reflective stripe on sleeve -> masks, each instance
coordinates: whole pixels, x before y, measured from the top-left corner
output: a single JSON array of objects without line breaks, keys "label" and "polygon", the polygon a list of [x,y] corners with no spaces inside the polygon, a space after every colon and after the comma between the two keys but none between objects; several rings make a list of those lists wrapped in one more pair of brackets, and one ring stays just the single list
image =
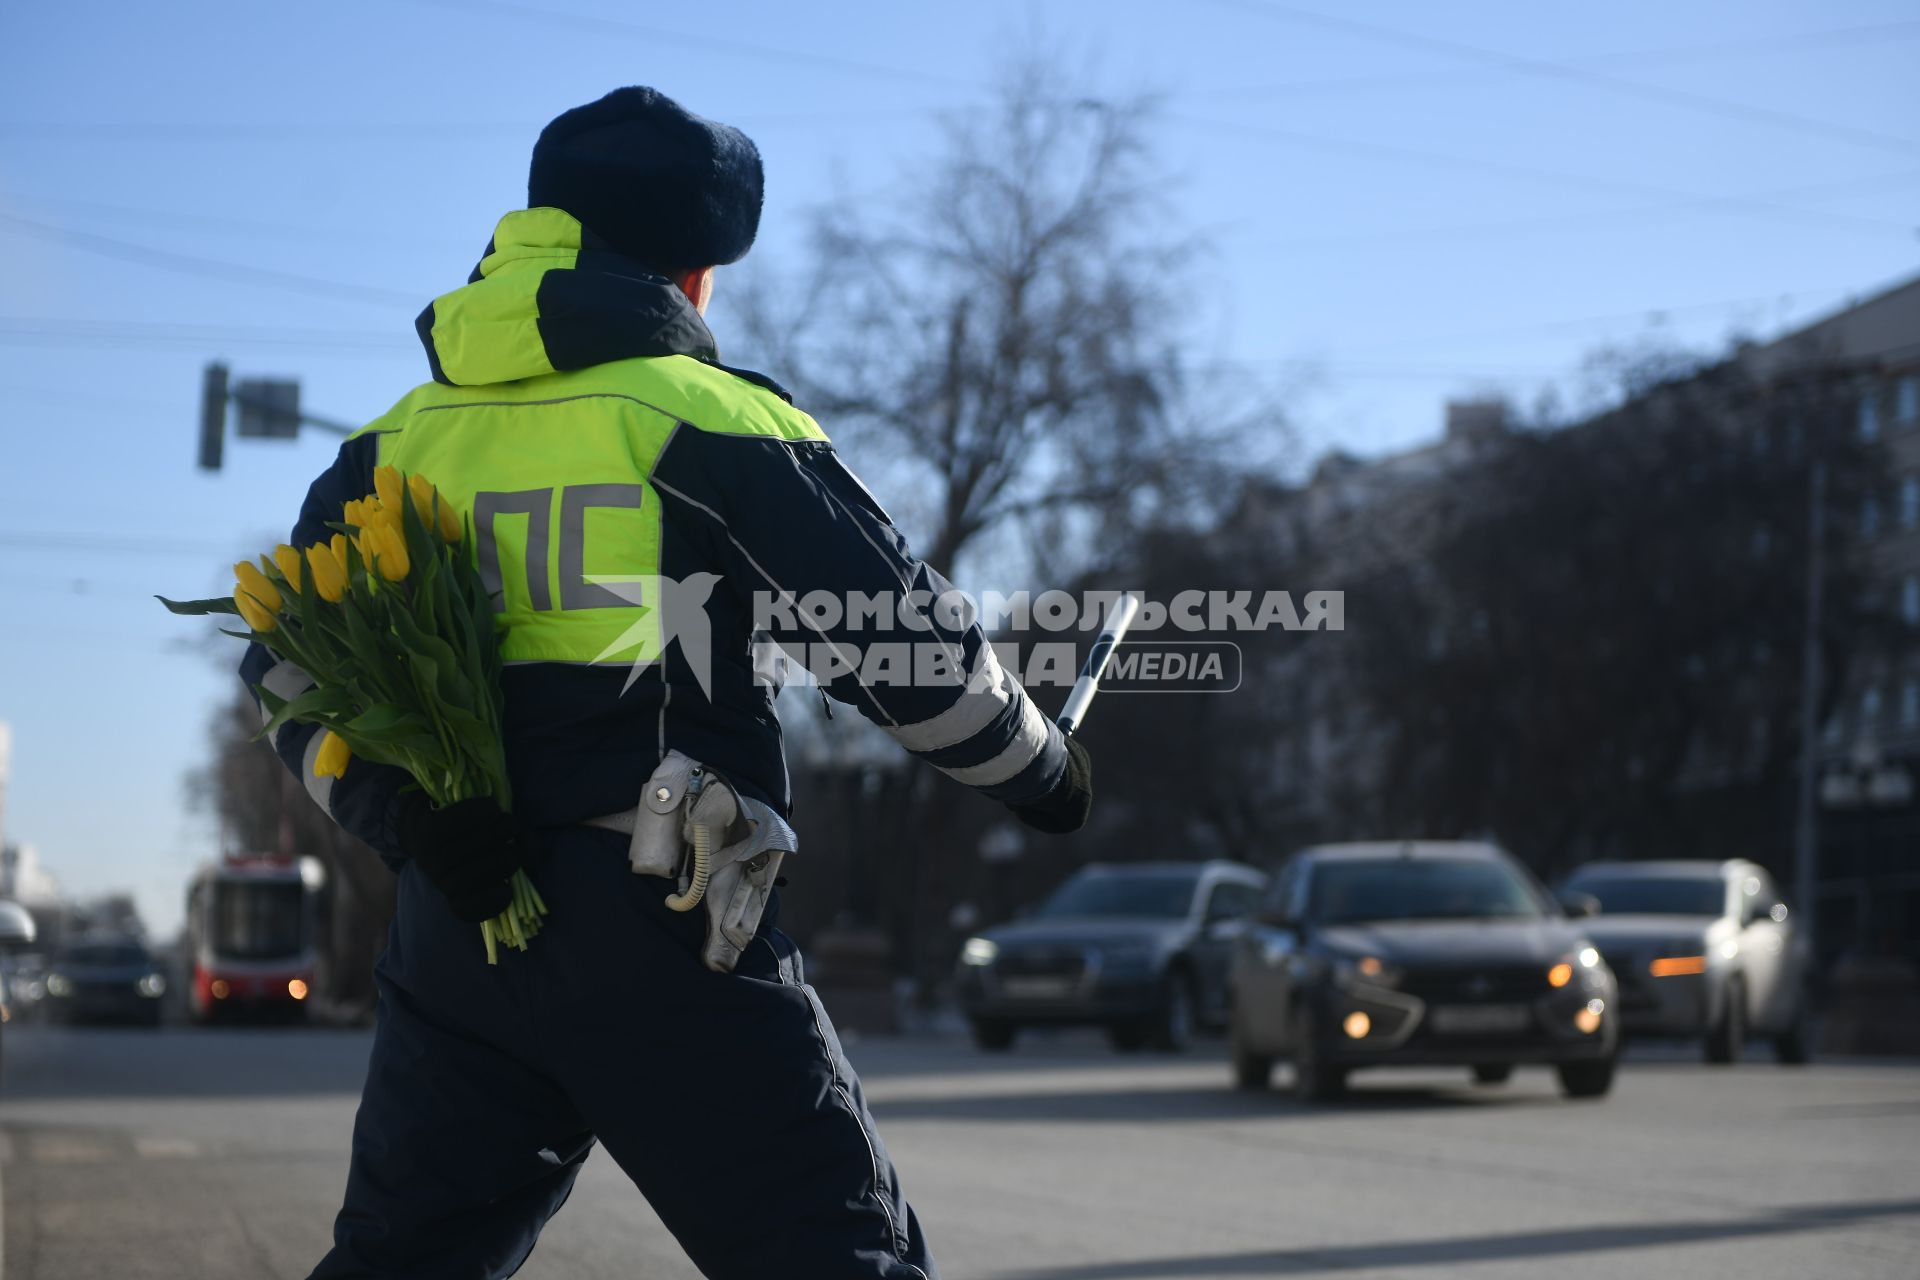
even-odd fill
[{"label": "reflective stripe on sleeve", "polygon": [[1049,740],[1050,724],[1023,692],[1018,695],[1022,704],[1021,720],[1015,739],[991,759],[981,764],[942,770],[957,781],[970,786],[990,786],[1013,779],[1044,750]]},{"label": "reflective stripe on sleeve", "polygon": [[977,651],[975,669],[955,702],[933,717],[909,724],[888,727],[887,732],[908,751],[926,752],[957,745],[968,740],[992,722],[1015,695],[991,645],[983,639]]}]

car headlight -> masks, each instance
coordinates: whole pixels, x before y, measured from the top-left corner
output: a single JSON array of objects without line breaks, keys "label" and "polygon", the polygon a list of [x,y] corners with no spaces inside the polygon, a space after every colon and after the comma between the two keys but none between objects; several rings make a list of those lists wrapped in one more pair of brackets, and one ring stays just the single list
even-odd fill
[{"label": "car headlight", "polygon": [[136,985],[136,989],[141,996],[149,998],[157,998],[163,995],[166,989],[166,981],[162,974],[155,972],[146,975],[139,979]]},{"label": "car headlight", "polygon": [[1389,987],[1395,986],[1402,975],[1398,968],[1373,955],[1337,956],[1333,961],[1333,973],[1336,981],[1344,985],[1359,983]]},{"label": "car headlight", "polygon": [[1549,968],[1547,975],[1549,985],[1556,989],[1563,989],[1578,979],[1582,987],[1600,984],[1603,975],[1602,958],[1596,948],[1587,944],[1563,956]]},{"label": "car headlight", "polygon": [[966,965],[975,966],[987,966],[994,962],[998,953],[998,946],[992,941],[982,937],[975,937],[967,940],[962,947],[961,962]]},{"label": "car headlight", "polygon": [[56,973],[49,975],[46,980],[46,990],[49,995],[57,997],[64,997],[70,995],[73,989],[72,982],[64,975]]}]

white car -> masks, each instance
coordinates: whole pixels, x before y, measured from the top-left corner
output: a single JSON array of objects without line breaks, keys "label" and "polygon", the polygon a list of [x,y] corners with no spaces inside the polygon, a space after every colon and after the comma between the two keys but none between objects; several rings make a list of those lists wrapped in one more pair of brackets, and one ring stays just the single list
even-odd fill
[{"label": "white car", "polygon": [[1810,1051],[1806,989],[1808,950],[1771,875],[1756,863],[1737,859],[1722,861],[1595,862],[1579,868],[1561,888],[1572,906],[1582,897],[1596,900],[1598,914],[1585,921],[1587,934],[1617,976],[1622,1024],[1628,1035],[1700,1038],[1708,1062],[1729,1063],[1739,1059],[1749,1037],[1767,1037],[1781,1063],[1805,1063]]}]

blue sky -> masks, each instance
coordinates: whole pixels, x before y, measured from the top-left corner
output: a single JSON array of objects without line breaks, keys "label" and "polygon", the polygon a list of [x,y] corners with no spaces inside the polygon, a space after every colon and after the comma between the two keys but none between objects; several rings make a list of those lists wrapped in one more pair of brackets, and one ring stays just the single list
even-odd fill
[{"label": "blue sky", "polygon": [[[840,190],[877,198],[933,139],[936,113],[980,104],[997,55],[1040,30],[1073,48],[1112,93],[1148,86],[1167,95],[1156,138],[1173,167],[1175,206],[1218,250],[1188,281],[1212,356],[1250,362],[1301,388],[1290,406],[1308,448],[1377,452],[1433,435],[1449,394],[1573,385],[1585,350],[1651,335],[1694,344],[1776,332],[1920,270],[1920,15],[1907,3],[1378,4],[1305,7],[1213,0],[1172,7],[1133,2],[652,6],[576,0],[557,6],[472,0],[347,0],[326,6],[68,1],[0,8],[0,538],[0,712],[16,738],[6,823],[76,893],[132,888],[156,929],[175,928],[185,879],[217,837],[185,804],[182,776],[204,758],[208,714],[229,686],[212,657],[147,597],[220,590],[227,561],[283,530],[332,444],[230,444],[226,470],[208,477],[191,465],[199,366],[221,356],[241,375],[298,375],[310,409],[351,421],[372,418],[423,374],[410,320],[425,300],[463,280],[494,219],[522,199],[527,147],[548,117],[621,83],[650,83],[753,134],[766,154],[769,198],[754,261],[775,268],[796,249],[804,211]],[[713,325],[728,344],[724,272]]]}]

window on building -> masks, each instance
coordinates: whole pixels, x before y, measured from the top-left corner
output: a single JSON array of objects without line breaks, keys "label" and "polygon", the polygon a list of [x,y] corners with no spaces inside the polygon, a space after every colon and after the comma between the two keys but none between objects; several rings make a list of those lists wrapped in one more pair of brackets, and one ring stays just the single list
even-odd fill
[{"label": "window on building", "polygon": [[1899,518],[1902,527],[1910,529],[1920,525],[1920,476],[1908,475],[1902,482],[1900,490],[1899,509]]},{"label": "window on building", "polygon": [[1920,680],[1909,680],[1903,685],[1901,699],[1900,722],[1903,728],[1920,727]]},{"label": "window on building", "polygon": [[1920,576],[1910,574],[1905,576],[1902,582],[1900,596],[1900,611],[1902,619],[1910,626],[1920,626]]},{"label": "window on building", "polygon": [[1895,421],[1903,425],[1912,425],[1920,421],[1920,376],[1908,375],[1896,382],[1894,416]]},{"label": "window on building", "polygon": [[1880,717],[1882,709],[1882,696],[1878,686],[1870,686],[1862,693],[1860,705],[1861,730],[1863,734],[1875,728]]},{"label": "window on building", "polygon": [[1860,510],[1859,527],[1861,537],[1867,539],[1875,538],[1878,534],[1880,525],[1880,511],[1877,499],[1870,495],[1863,499]]},{"label": "window on building", "polygon": [[1880,432],[1878,390],[1874,389],[1863,394],[1858,404],[1857,419],[1858,433],[1861,440],[1869,442],[1878,439]]}]

